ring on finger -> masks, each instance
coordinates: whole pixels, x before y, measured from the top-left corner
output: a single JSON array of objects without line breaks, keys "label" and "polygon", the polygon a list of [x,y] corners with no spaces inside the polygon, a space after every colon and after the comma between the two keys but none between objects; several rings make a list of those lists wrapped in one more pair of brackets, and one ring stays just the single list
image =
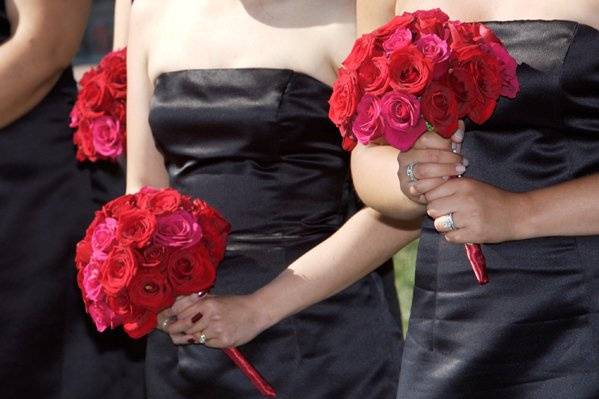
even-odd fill
[{"label": "ring on finger", "polygon": [[412,162],[408,164],[406,170],[406,174],[409,180],[409,181],[413,183],[418,181],[418,179],[415,174],[415,168],[416,162]]},{"label": "ring on finger", "polygon": [[443,220],[443,226],[444,230],[453,231],[457,229],[457,227],[454,220],[453,213],[454,212],[451,212],[445,216]]},{"label": "ring on finger", "polygon": [[207,339],[207,338],[206,334],[202,332],[199,336],[198,339],[198,343],[204,345],[206,343]]},{"label": "ring on finger", "polygon": [[162,331],[166,332],[170,323],[170,322],[169,318],[165,318],[160,322],[159,326]]}]

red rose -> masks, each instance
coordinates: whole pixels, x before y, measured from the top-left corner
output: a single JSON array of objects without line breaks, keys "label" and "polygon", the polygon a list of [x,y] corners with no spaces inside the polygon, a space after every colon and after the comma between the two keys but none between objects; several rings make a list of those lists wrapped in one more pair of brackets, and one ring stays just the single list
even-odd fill
[{"label": "red rose", "polygon": [[344,67],[350,70],[357,70],[361,66],[364,61],[373,57],[374,48],[376,39],[374,35],[366,34],[356,40],[352,49],[349,55],[342,63]]},{"label": "red rose", "polygon": [[91,119],[99,117],[104,115],[110,107],[111,103],[114,101],[110,90],[102,74],[91,78],[82,88],[79,94],[79,99],[81,102],[81,112],[85,118]]},{"label": "red rose", "polygon": [[126,65],[126,51],[124,48],[123,50],[115,51],[108,54],[101,61],[100,66],[105,77],[108,86],[113,96],[118,99],[126,97],[127,82]]},{"label": "red rose", "polygon": [[465,79],[465,76],[470,76],[472,80],[469,82],[465,81],[464,87],[466,88],[468,115],[475,123],[480,124],[484,123],[492,114],[494,110],[502,89],[502,80],[501,69],[498,60],[493,56],[486,53],[477,45],[469,45],[455,49],[455,57],[452,74],[456,75],[458,79]]},{"label": "red rose", "polygon": [[136,210],[138,209],[128,211],[120,215],[117,231],[117,236],[120,244],[125,245],[135,244],[136,247],[141,248],[149,242],[156,229],[156,217],[150,212],[146,210]]},{"label": "red rose", "polygon": [[342,142],[342,148],[347,151],[352,151],[357,145],[357,141],[356,139],[349,136],[344,136]]},{"label": "red rose", "polygon": [[447,38],[446,24],[449,20],[449,16],[437,8],[438,9],[426,10],[419,10],[414,13],[414,21],[411,27],[421,35],[428,34],[435,34],[442,39]]},{"label": "red rose", "polygon": [[433,82],[425,91],[421,99],[421,110],[424,117],[428,122],[434,126],[437,133],[446,138],[450,138],[458,127],[458,103],[453,91],[446,86],[437,82]]},{"label": "red rose", "polygon": [[333,86],[333,92],[329,101],[330,106],[329,113],[329,117],[337,126],[347,123],[350,118],[354,113],[356,109],[360,94],[360,90],[356,73],[341,69],[338,77]]},{"label": "red rose", "polygon": [[395,16],[391,21],[375,30],[373,34],[381,43],[385,41],[399,29],[405,29],[413,22],[414,18],[412,15],[413,14],[405,13],[400,16]]},{"label": "red rose", "polygon": [[157,318],[156,313],[148,310],[142,309],[138,309],[130,319],[123,324],[123,327],[125,331],[131,338],[138,339],[146,335],[155,329],[157,324]]},{"label": "red rose", "polygon": [[225,253],[227,241],[227,237],[230,231],[231,227],[228,221],[217,211],[202,200],[196,199],[194,202],[194,208],[193,215],[197,217],[202,229],[204,235],[202,242],[207,248],[209,252],[211,260],[214,264],[218,264],[223,258]]},{"label": "red rose", "polygon": [[148,272],[146,273],[138,273],[132,280],[128,288],[128,292],[131,303],[152,311],[158,312],[170,306],[174,301],[173,289],[163,274],[159,272]]},{"label": "red rose", "polygon": [[111,106],[108,112],[115,120],[119,121],[122,126],[125,126],[126,122],[126,104],[122,101],[114,101]]},{"label": "red rose", "polygon": [[168,257],[168,250],[164,246],[156,245],[152,245],[143,249],[142,254],[142,266],[145,268],[155,268],[160,267],[162,270],[162,267],[166,268],[166,261]]},{"label": "red rose", "polygon": [[130,194],[126,194],[119,197],[107,203],[103,208],[107,215],[118,219],[121,215],[125,213],[136,209],[136,201],[135,196]]},{"label": "red rose", "polygon": [[201,291],[207,291],[214,283],[216,276],[216,269],[214,265],[211,261],[207,250],[200,245],[194,247],[175,251],[170,255],[167,266],[169,279],[177,295],[183,295],[195,293]]},{"label": "red rose", "polygon": [[392,53],[389,66],[390,72],[390,85],[396,90],[416,95],[420,94],[432,79],[432,64],[414,45],[410,45],[402,49],[396,51]]},{"label": "red rose", "polygon": [[104,264],[102,270],[101,283],[105,292],[109,295],[115,296],[129,284],[138,267],[137,259],[131,249],[122,247],[118,247],[112,250]]},{"label": "red rose", "polygon": [[75,264],[77,269],[80,270],[86,266],[90,262],[92,251],[91,244],[89,240],[84,239],[77,243],[76,248]]},{"label": "red rose", "polygon": [[365,61],[358,70],[358,82],[363,91],[374,96],[379,96],[385,93],[389,86],[389,67],[385,57],[376,57]]},{"label": "red rose", "polygon": [[97,156],[93,142],[93,137],[89,120],[84,118],[78,122],[78,127],[73,137],[73,141],[77,148],[76,158],[80,161],[84,161],[88,159],[92,161],[97,161]]},{"label": "red rose", "polygon": [[110,309],[121,319],[126,319],[131,316],[132,312],[132,303],[129,297],[125,291],[123,291],[116,295],[112,296],[107,296],[106,301]]},{"label": "red rose", "polygon": [[170,188],[165,189],[144,195],[139,197],[139,204],[140,208],[149,210],[151,212],[156,215],[160,215],[167,212],[174,212],[179,208],[181,201],[181,196],[178,191]]}]

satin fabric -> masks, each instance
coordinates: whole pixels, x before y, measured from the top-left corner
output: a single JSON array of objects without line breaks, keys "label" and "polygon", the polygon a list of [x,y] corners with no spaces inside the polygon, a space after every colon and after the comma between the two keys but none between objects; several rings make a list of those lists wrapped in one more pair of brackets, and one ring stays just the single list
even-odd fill
[{"label": "satin fabric", "polygon": [[[599,396],[599,236],[538,238],[483,246],[491,283],[480,288],[475,282],[462,246],[449,244],[435,231],[431,219],[424,221],[417,262],[414,300],[403,360],[398,399],[469,398],[548,398],[593,399]],[[513,21],[489,24],[519,63],[517,72],[522,88],[515,100],[501,99],[493,117],[483,126],[467,125],[463,153],[471,162],[465,175],[510,191],[525,192],[599,172],[599,32],[588,26],[566,21]]]},{"label": "satin fabric", "polygon": [[[331,88],[307,75],[283,69],[250,69],[188,70],[164,73],[157,78],[149,119],[156,145],[163,154],[172,186],[186,193],[203,198],[218,209],[232,223],[232,234],[213,292],[219,294],[250,293],[269,282],[298,257],[333,233],[344,221],[355,202],[350,189],[347,154],[341,149],[339,133],[327,116]],[[279,398],[346,398],[391,398],[395,396],[402,342],[399,324],[388,309],[382,277],[371,274],[337,295],[277,324],[240,349],[275,388]],[[147,353],[147,382],[149,398],[259,398],[259,394],[221,351],[198,345],[174,346],[167,335],[157,331],[149,337]]]},{"label": "satin fabric", "polygon": [[[89,174],[77,164],[72,138],[73,132],[68,126],[68,119],[77,91],[71,68],[67,68],[49,94],[31,111],[10,125],[0,129],[0,267],[0,291],[2,295],[0,311],[0,378],[3,398],[88,399],[109,397],[119,399],[142,399],[144,395],[143,370],[143,347],[118,332],[110,332],[100,336],[85,313],[75,278],[74,255],[75,243],[83,236],[85,227],[91,221],[95,208]],[[0,0],[0,42],[8,37],[10,29],[4,11],[4,1]]]}]

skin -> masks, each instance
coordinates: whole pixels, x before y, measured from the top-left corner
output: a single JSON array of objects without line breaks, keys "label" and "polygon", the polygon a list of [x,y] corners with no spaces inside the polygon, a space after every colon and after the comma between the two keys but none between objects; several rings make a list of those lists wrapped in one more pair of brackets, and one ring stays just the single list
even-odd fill
[{"label": "skin", "polygon": [[7,126],[29,112],[42,101],[55,85],[65,68],[69,66],[81,42],[90,10],[91,0],[7,0],[5,4],[12,31],[9,39],[0,44],[0,81],[2,85],[0,92],[0,128]]},{"label": "skin", "polygon": [[[417,162],[416,172],[430,160],[409,152],[398,156],[400,184],[405,195],[422,194],[420,201],[426,203],[428,215],[435,219],[435,226],[451,243],[495,243],[539,237],[593,235],[599,234],[599,204],[596,200],[599,194],[599,173],[546,188],[524,193],[510,192],[476,180],[467,178],[452,180],[431,190],[426,179],[419,181],[417,187],[411,187],[405,173],[408,162]],[[526,8],[519,7],[519,2],[508,0],[489,8],[487,3],[472,0],[458,1],[398,1],[397,12],[439,7],[455,19],[466,21],[511,20],[518,19],[573,20],[599,28],[599,6],[597,2],[584,0],[566,3],[555,1],[545,1],[528,4]],[[457,230],[449,232],[444,222],[449,212],[453,212],[453,218]],[[366,204],[386,213],[372,202]]]},{"label": "skin", "polygon": [[127,46],[129,26],[129,19],[131,11],[131,0],[115,0],[114,19],[113,42],[113,50],[118,50]]},{"label": "skin", "polygon": [[[155,78],[164,71],[199,68],[225,68],[258,67],[289,68],[306,73],[329,85],[335,81],[337,68],[350,50],[355,38],[355,9],[353,1],[347,0],[297,2],[293,0],[250,1],[232,0],[215,1],[181,0],[162,1],[147,0],[133,3],[128,52],[128,147],[127,192],[135,192],[145,185],[168,187],[168,177],[161,154],[156,149],[148,122],[149,105]],[[169,319],[168,332],[175,344],[188,344],[203,332],[208,337],[207,346],[225,347],[243,344],[276,322],[341,290],[371,271],[419,234],[420,220],[392,220],[367,207],[355,215],[335,234],[296,261],[271,283],[249,296],[200,297],[196,295],[180,297],[174,305],[159,315],[159,326]],[[424,215],[424,207],[403,198],[400,191],[396,191],[401,203],[418,208],[417,216]],[[393,172],[379,179],[379,184],[397,183]],[[446,147],[445,139],[432,139],[433,146]],[[232,28],[222,30],[223,24]],[[207,53],[210,57],[196,57]],[[202,314],[201,320],[193,317]]]}]

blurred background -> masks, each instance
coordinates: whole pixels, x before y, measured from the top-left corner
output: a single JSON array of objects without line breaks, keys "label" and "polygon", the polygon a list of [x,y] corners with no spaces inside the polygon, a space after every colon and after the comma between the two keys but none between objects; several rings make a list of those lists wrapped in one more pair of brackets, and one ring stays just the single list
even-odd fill
[{"label": "blurred background", "polygon": [[[113,18],[114,0],[94,0],[89,23],[79,52],[76,57],[74,64],[75,75],[78,81],[82,74],[90,67],[94,65],[99,61],[101,57],[112,49]],[[413,287],[414,281],[414,270],[417,248],[417,240],[406,247],[394,257],[396,284],[402,311],[404,334],[408,324],[409,312],[412,300]]]}]

